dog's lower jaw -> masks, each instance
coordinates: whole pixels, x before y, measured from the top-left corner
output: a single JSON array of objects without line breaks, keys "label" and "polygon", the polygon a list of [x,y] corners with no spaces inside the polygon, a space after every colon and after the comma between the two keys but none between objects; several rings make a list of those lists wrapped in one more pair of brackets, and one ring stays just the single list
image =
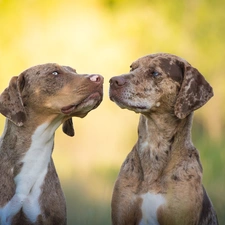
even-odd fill
[{"label": "dog's lower jaw", "polygon": [[[42,194],[42,189],[51,159],[51,157],[54,141],[54,133],[57,128],[61,123],[61,119],[57,119],[50,123],[46,123],[42,124],[36,128],[31,138],[30,142],[30,146],[27,151],[22,153],[20,159],[17,163],[21,165],[20,169],[14,178],[15,188],[14,193],[11,199],[4,206],[0,208],[0,212],[1,224],[10,225],[17,214],[22,211],[25,216],[30,222],[30,224],[35,223],[42,213],[42,207],[40,204],[40,198]],[[23,149],[24,146],[19,146],[19,149]],[[14,165],[9,165],[13,168],[14,168]],[[11,171],[14,172],[14,169]]]},{"label": "dog's lower jaw", "polygon": [[86,114],[93,109],[97,108],[100,103],[101,103],[102,99],[102,94],[101,94],[98,92],[94,92],[84,99],[78,104],[73,105],[69,105],[65,107],[61,108],[61,112],[66,115],[72,115],[77,116],[81,114],[81,115]]},{"label": "dog's lower jaw", "polygon": [[124,95],[120,95],[113,90],[111,90],[110,93],[110,100],[114,102],[122,109],[127,109],[136,113],[139,113],[147,115],[153,112],[157,111],[161,104],[160,100],[150,102],[149,103],[147,99],[136,99],[135,103],[133,100],[132,100],[123,96]]},{"label": "dog's lower jaw", "polygon": [[149,113],[151,107],[149,106],[138,104],[130,104],[126,102],[121,100],[122,99],[116,99],[118,98],[111,97],[111,99],[110,97],[111,101],[115,102],[121,109],[126,109],[132,111],[136,113]]}]

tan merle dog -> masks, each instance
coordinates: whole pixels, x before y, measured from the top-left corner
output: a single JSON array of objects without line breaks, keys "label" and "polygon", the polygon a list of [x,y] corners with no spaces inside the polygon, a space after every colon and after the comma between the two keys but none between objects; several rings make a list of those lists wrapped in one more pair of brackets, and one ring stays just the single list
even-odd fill
[{"label": "tan merle dog", "polygon": [[53,150],[55,130],[63,123],[63,129],[66,134],[73,136],[74,131],[71,117],[84,117],[90,111],[98,106],[102,100],[103,88],[103,78],[99,75],[83,75],[77,74],[75,70],[66,66],[60,66],[56,64],[43,64],[31,68],[25,71],[18,76],[12,78],[8,86],[3,92],[0,97],[0,112],[7,118],[4,131],[0,140],[0,225],[66,225],[66,204],[60,184],[51,155]]},{"label": "tan merle dog", "polygon": [[112,200],[112,225],[214,225],[218,224],[217,217],[210,200],[202,184],[202,167],[199,158],[199,154],[191,140],[191,130],[193,111],[205,104],[213,95],[212,89],[198,70],[193,67],[183,59],[173,55],[162,53],[144,56],[132,63],[130,73],[114,77],[110,79],[110,98],[119,106],[141,114],[138,130],[138,140],[132,150],[128,155],[122,166],[117,180],[115,184]]}]

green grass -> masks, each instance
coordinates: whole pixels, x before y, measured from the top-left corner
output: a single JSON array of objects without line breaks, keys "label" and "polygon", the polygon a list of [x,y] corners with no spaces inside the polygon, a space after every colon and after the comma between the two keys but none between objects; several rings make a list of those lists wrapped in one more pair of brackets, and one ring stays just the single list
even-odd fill
[{"label": "green grass", "polygon": [[101,202],[101,200],[98,201],[91,198],[82,193],[82,189],[75,187],[66,188],[66,190],[67,210],[68,216],[68,225],[96,225],[94,224],[103,225],[110,224],[110,205],[106,203]]},{"label": "green grass", "polygon": [[84,179],[78,178],[74,174],[74,179],[61,182],[66,196],[67,206],[68,221],[68,225],[110,225],[111,223],[110,209],[111,209],[110,203],[111,199],[111,195],[115,179],[116,179],[117,173],[114,168],[109,168],[99,167],[95,169],[87,176]]}]

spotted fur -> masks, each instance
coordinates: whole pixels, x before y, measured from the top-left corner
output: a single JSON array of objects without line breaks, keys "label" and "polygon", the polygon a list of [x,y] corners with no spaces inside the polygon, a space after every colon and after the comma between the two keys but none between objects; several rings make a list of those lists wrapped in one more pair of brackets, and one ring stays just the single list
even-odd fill
[{"label": "spotted fur", "polygon": [[218,223],[215,211],[208,197],[202,184],[202,168],[197,150],[194,146],[191,140],[191,130],[193,111],[204,105],[213,95],[212,88],[204,78],[200,72],[183,59],[174,55],[163,53],[144,56],[132,63],[130,72],[110,79],[110,99],[116,103],[119,107],[128,109],[141,114],[138,129],[138,140],[122,165],[121,169],[115,184],[112,199],[112,225],[132,225],[136,224],[163,225],[217,225]]},{"label": "spotted fur", "polygon": [[63,123],[63,131],[70,136],[74,135],[72,117],[84,117],[101,103],[102,98],[103,78],[99,75],[85,75],[77,74],[74,69],[56,64],[44,64],[29,68],[18,76],[11,79],[8,87],[4,90],[0,96],[0,113],[6,117],[6,122],[4,131],[0,139],[0,225],[65,225],[66,223],[66,203],[51,155],[54,147],[54,138],[56,129]]}]

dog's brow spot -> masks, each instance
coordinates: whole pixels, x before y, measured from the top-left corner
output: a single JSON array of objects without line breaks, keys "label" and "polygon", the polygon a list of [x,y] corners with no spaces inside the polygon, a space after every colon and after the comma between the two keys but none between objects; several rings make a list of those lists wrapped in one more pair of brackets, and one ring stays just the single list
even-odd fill
[{"label": "dog's brow spot", "polygon": [[176,181],[180,180],[179,179],[176,175],[172,175],[171,179],[172,179]]},{"label": "dog's brow spot", "polygon": [[140,81],[139,80],[135,80],[134,83],[135,85],[139,85],[140,83]]},{"label": "dog's brow spot", "polygon": [[156,107],[159,107],[161,103],[159,102],[157,102],[156,105]]}]

